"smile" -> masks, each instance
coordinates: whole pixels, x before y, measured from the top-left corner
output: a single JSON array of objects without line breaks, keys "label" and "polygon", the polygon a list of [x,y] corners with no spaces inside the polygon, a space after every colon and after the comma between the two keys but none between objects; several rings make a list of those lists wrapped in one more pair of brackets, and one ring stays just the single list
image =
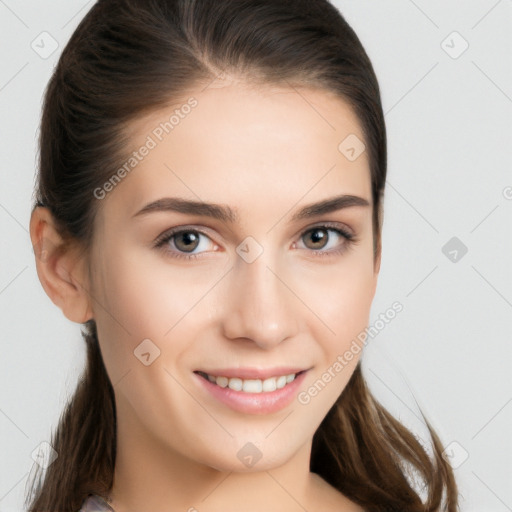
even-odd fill
[{"label": "smile", "polygon": [[229,388],[235,391],[239,391],[247,393],[252,393],[271,392],[283,388],[295,380],[296,376],[303,372],[294,373],[272,377],[263,380],[261,379],[244,379],[237,377],[229,378],[225,376],[216,376],[210,375],[204,372],[198,371],[197,373],[214,384],[223,388]]},{"label": "smile", "polygon": [[[198,370],[193,372],[196,378],[194,379],[206,400],[213,400],[218,403],[220,402],[231,409],[240,413],[261,415],[275,413],[289,406],[299,391],[309,371],[289,368],[261,370],[233,369],[216,371],[217,375]],[[229,372],[230,375],[221,375]]]}]

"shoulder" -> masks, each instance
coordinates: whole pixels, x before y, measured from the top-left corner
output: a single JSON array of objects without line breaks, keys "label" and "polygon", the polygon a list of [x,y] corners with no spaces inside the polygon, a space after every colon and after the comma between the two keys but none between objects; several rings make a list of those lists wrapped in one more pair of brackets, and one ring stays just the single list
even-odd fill
[{"label": "shoulder", "polygon": [[84,501],[79,511],[77,512],[114,512],[114,510],[104,499],[97,495],[91,493]]}]

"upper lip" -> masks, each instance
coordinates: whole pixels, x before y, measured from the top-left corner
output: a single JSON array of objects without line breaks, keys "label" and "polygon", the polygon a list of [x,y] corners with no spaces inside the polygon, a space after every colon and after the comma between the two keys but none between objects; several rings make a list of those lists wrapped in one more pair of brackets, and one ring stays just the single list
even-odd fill
[{"label": "upper lip", "polygon": [[245,367],[235,368],[213,369],[202,369],[196,370],[216,377],[223,376],[229,378],[237,377],[243,379],[258,379],[263,380],[272,377],[282,376],[283,375],[296,374],[302,371],[306,371],[307,368],[294,367],[288,366],[279,366],[281,367],[265,368]]}]

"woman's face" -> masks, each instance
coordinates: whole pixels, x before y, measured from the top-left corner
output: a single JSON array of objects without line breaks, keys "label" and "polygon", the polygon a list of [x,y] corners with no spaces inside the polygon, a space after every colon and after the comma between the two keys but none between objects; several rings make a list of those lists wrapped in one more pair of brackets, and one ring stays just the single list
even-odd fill
[{"label": "woman's face", "polygon": [[[372,212],[369,163],[359,122],[348,105],[329,93],[315,89],[255,87],[233,84],[194,90],[180,102],[130,124],[131,157],[122,173],[96,195],[101,201],[91,258],[92,280],[89,284],[93,314],[106,367],[114,388],[118,419],[118,442],[130,444],[131,449],[183,457],[221,470],[248,471],[281,465],[300,450],[309,449],[314,432],[348,382],[361,354],[353,342],[368,324],[370,308],[376,287],[378,267],[373,258]],[[331,209],[311,206],[346,195],[360,198]],[[208,207],[186,206],[189,201],[218,205]],[[292,383],[282,377],[303,371]],[[197,372],[221,378],[212,382]],[[181,232],[169,238],[170,229]]]}]

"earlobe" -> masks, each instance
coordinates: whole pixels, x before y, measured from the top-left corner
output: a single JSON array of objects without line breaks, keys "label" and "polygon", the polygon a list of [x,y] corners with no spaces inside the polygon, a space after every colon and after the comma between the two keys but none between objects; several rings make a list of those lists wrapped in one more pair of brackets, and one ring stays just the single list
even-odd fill
[{"label": "earlobe", "polygon": [[37,206],[32,213],[30,221],[30,236],[36,260],[36,268],[39,279],[45,291],[54,304],[58,306],[69,320],[78,323],[84,323],[93,317],[90,295],[87,289],[89,285],[87,276],[85,272],[85,254],[78,249],[78,245],[73,245],[66,242],[57,229],[52,215],[48,208]]}]

